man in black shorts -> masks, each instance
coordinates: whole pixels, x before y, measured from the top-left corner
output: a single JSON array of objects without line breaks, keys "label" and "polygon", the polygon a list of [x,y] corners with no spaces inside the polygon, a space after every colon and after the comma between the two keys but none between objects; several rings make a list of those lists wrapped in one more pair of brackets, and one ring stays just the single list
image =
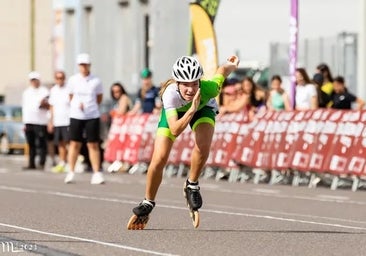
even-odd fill
[{"label": "man in black shorts", "polygon": [[91,74],[90,69],[91,62],[88,54],[83,53],[78,55],[77,62],[79,68],[79,72],[68,79],[68,86],[71,100],[70,105],[70,142],[68,158],[69,171],[64,181],[66,183],[72,183],[74,180],[74,174],[75,166],[85,135],[89,156],[93,171],[91,182],[91,184],[100,184],[104,183],[104,178],[102,172],[100,172],[100,163],[101,161],[99,143],[100,137],[99,131],[100,127],[100,118],[99,105],[102,101],[103,95],[103,89],[101,81],[99,78]]}]

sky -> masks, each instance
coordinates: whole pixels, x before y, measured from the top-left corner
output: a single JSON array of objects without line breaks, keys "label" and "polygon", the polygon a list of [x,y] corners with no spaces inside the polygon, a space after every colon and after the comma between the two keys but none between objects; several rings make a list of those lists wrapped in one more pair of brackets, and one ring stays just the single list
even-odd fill
[{"label": "sky", "polygon": [[[289,40],[289,24],[290,4],[291,0],[221,0],[215,22],[215,28],[218,46],[219,60],[221,63],[229,55],[239,52],[239,56],[242,60],[253,61],[259,61],[265,65],[269,63],[269,48],[271,42],[282,42],[287,43]],[[321,37],[334,36],[343,31],[350,32],[358,32],[359,28],[359,13],[357,8],[359,1],[365,0],[298,0],[299,4],[299,40],[306,38],[312,39]]]}]

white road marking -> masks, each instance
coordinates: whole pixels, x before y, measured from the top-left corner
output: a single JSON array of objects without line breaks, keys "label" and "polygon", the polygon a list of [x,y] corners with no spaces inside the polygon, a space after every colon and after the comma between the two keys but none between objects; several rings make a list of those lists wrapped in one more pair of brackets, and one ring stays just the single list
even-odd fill
[{"label": "white road marking", "polygon": [[[366,230],[366,227],[362,227],[345,225],[329,223],[312,221],[290,218],[285,218],[273,216],[266,215],[252,214],[236,212],[225,211],[212,209],[200,209],[201,212],[204,212],[220,214],[240,216],[247,217],[268,219],[282,221],[303,223],[315,225],[329,226],[334,227],[349,229]],[[26,190],[26,191],[35,193],[52,195],[64,197],[92,200],[111,202],[127,204],[132,204],[134,205],[139,202],[129,200],[125,200],[113,198],[96,197],[92,196],[86,196],[69,193],[49,191]],[[186,211],[188,209],[185,207],[180,207],[171,205],[159,204],[159,207],[171,209],[182,210]],[[4,186],[0,186],[0,189],[7,190],[22,192],[27,192],[25,191],[21,191],[24,189]],[[317,217],[310,215],[306,217],[311,217],[315,218]]]},{"label": "white road marking", "polygon": [[[229,206],[225,206],[219,205],[221,206],[214,205],[210,205],[219,208],[237,210],[245,211],[258,212],[269,214],[273,214],[289,216],[301,217],[317,219],[322,219],[327,220],[344,222],[360,224],[365,224],[366,226],[366,221],[359,221],[355,220],[338,218],[321,216],[316,215],[312,215],[295,213],[276,211],[259,209],[235,207]],[[208,205],[210,204],[205,204]]]},{"label": "white road marking", "polygon": [[349,197],[343,196],[326,195],[319,194],[321,195],[317,195],[318,198],[328,199],[339,200],[337,201],[342,200],[342,201],[345,200],[349,200]]},{"label": "white road marking", "polygon": [[[261,196],[278,198],[285,199],[292,199],[303,200],[323,202],[338,203],[343,203],[361,205],[366,205],[366,201],[358,201],[348,200],[348,198],[345,200],[341,200],[336,197],[336,198],[327,197],[305,196],[299,196],[286,194],[274,193],[268,193],[267,191],[270,189],[264,189],[266,192],[262,191],[261,193],[260,190],[262,189],[252,189],[252,191],[240,190],[241,191],[224,188],[219,187],[221,186],[216,186],[212,188],[211,185],[207,186],[207,184],[204,184],[200,186],[206,190],[225,193],[231,194],[248,195]],[[170,185],[170,187],[181,188],[180,186],[172,185]]]},{"label": "white road marking", "polygon": [[269,189],[257,188],[259,189],[253,189],[254,192],[262,193],[273,194],[278,194],[280,191],[279,190]]},{"label": "white road marking", "polygon": [[0,223],[0,226],[12,228],[40,234],[69,239],[91,243],[107,246],[117,248],[145,253],[155,255],[166,256],[170,255],[174,255],[176,254],[165,253],[134,247],[106,242],[90,239],[73,236],[66,235],[49,232],[42,231],[34,229],[12,225],[4,223]]},{"label": "white road marking", "polygon": [[220,192],[232,194],[252,195],[278,198],[291,199],[295,199],[313,201],[323,202],[338,203],[343,203],[361,205],[366,205],[366,202],[364,201],[342,200],[331,198],[321,198],[314,196],[298,196],[294,195],[276,194],[261,193],[252,191],[236,191],[228,189],[215,189],[216,192]]},{"label": "white road marking", "polygon": [[348,229],[365,230],[366,232],[366,227],[361,227],[344,225],[320,222],[310,221],[295,219],[277,217],[273,216],[259,215],[253,214],[239,213],[223,211],[213,210],[201,210],[199,211],[221,214],[225,214],[230,215],[241,216],[257,218],[268,219],[282,221],[293,222],[309,224],[335,227]]}]

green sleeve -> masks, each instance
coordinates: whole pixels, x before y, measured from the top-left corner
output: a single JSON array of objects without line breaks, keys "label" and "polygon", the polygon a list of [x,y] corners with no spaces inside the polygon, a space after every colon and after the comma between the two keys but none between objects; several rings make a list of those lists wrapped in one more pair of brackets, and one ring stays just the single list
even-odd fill
[{"label": "green sleeve", "polygon": [[211,80],[202,80],[201,83],[201,95],[202,95],[206,98],[211,99],[209,98],[214,98],[219,95],[223,83],[225,78],[224,77],[224,76],[220,74],[216,74]]}]

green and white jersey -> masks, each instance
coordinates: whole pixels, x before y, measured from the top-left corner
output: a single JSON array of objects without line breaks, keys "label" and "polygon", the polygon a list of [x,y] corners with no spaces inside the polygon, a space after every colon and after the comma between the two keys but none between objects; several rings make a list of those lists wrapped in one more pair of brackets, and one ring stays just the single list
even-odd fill
[{"label": "green and white jersey", "polygon": [[[216,103],[215,97],[219,95],[224,79],[223,75],[215,75],[212,80],[200,80],[200,89],[201,97],[200,104],[198,110],[202,109],[205,105],[213,108],[217,110],[218,108],[217,101]],[[182,112],[186,112],[191,106],[191,101],[187,101],[182,98],[179,92],[177,83],[171,83],[165,90],[162,96],[162,100],[164,109],[167,113],[167,114],[172,111]]]}]

